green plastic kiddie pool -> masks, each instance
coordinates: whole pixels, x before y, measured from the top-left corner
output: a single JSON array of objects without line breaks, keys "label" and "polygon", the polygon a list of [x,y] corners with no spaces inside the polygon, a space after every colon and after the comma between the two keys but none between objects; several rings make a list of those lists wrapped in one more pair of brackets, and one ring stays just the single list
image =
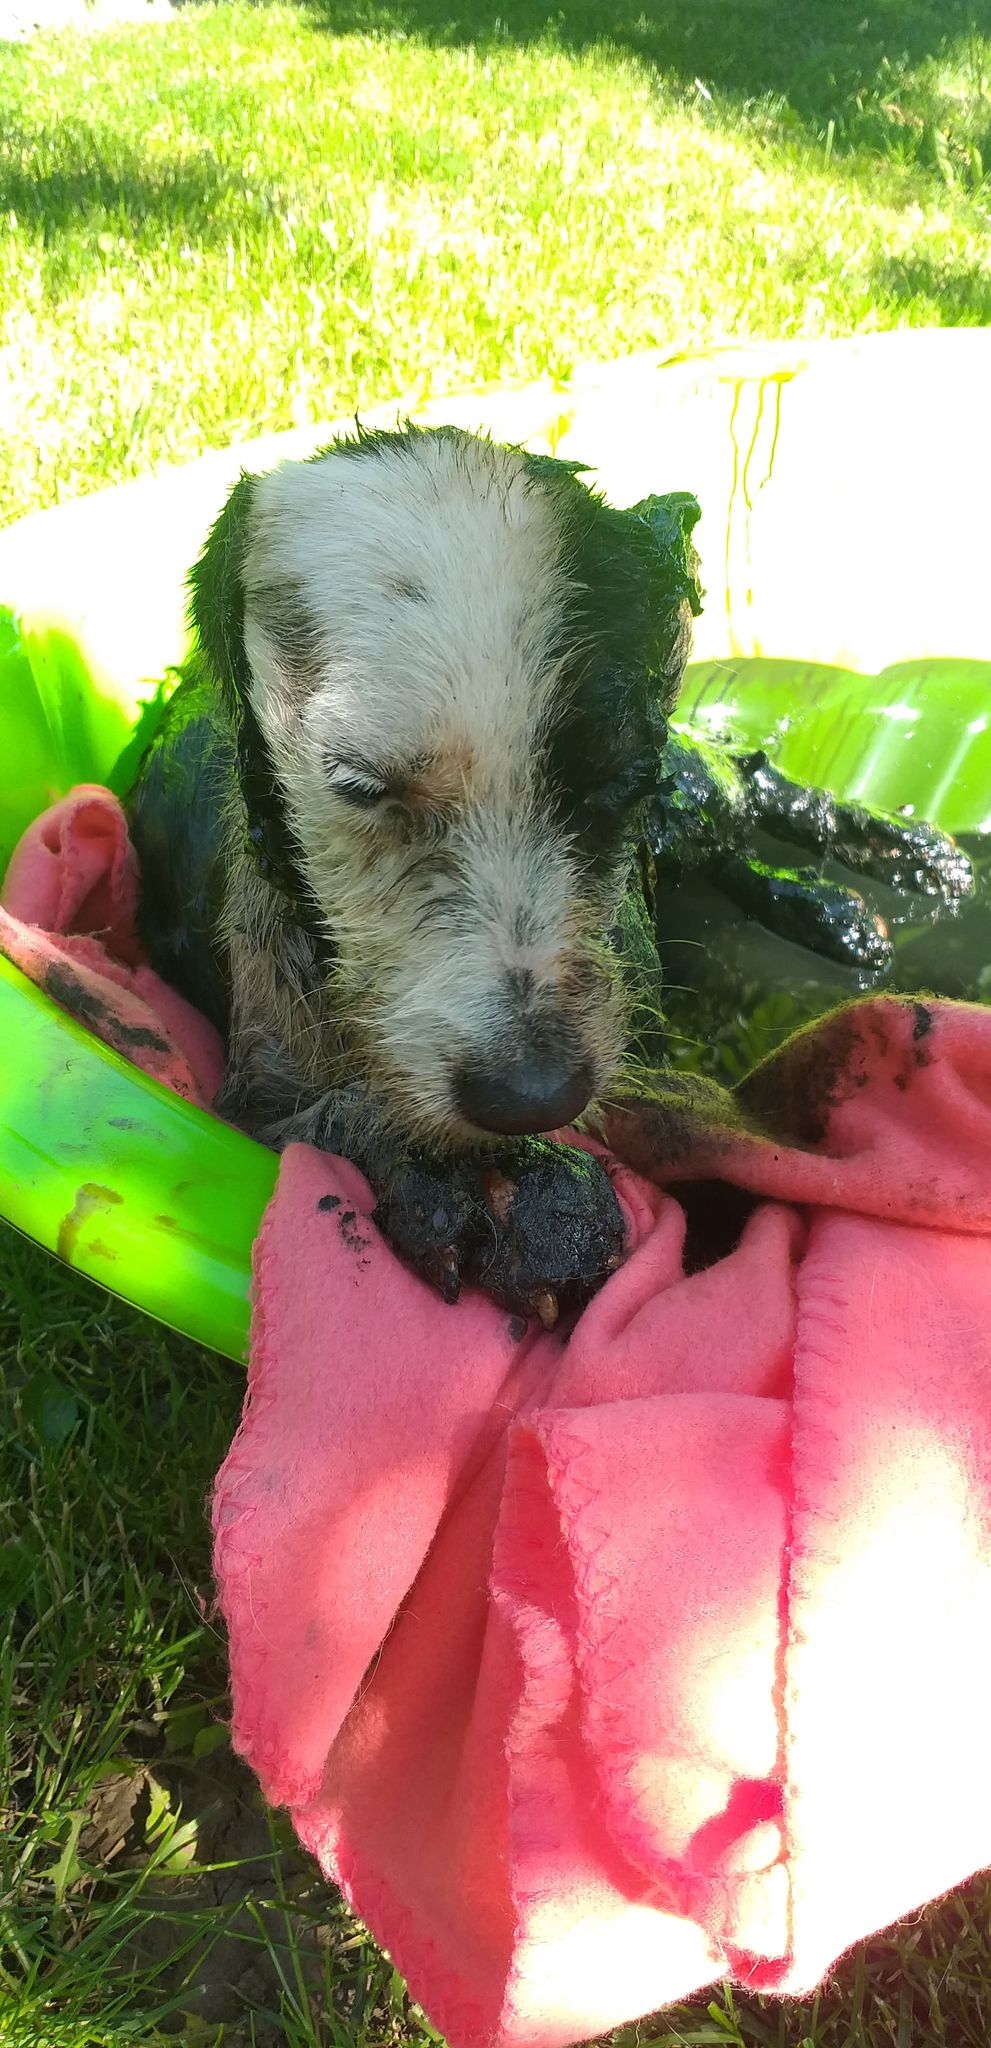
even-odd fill
[{"label": "green plastic kiddie pool", "polygon": [[[991,833],[991,332],[966,329],[634,359],[582,372],[566,389],[542,386],[367,414],[368,421],[395,422],[397,410],[436,424],[445,419],[591,465],[612,501],[622,506],[656,490],[692,489],[704,509],[697,535],[707,596],[680,711],[685,723],[744,745],[766,745],[785,772],[891,809],[908,804],[955,834]],[[275,1156],[152,1082],[95,1041],[0,959],[0,1215],[76,1268],[168,1324],[237,1358],[247,1335],[251,1245],[276,1176]],[[0,533],[0,870],[29,820],[78,781],[104,782],[125,794],[163,676],[185,653],[183,578],[236,473],[305,453],[343,429],[337,423],[252,444],[28,518]]]}]

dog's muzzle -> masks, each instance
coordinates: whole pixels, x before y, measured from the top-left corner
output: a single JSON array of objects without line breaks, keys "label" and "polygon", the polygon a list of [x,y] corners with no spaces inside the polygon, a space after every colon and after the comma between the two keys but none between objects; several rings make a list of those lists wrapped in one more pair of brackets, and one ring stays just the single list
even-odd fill
[{"label": "dog's muzzle", "polygon": [[593,1073],[589,1062],[521,1044],[517,1057],[496,1067],[466,1066],[456,1077],[455,1094],[460,1115],[477,1127],[500,1135],[515,1136],[551,1131],[571,1123],[585,1107],[593,1090]]}]

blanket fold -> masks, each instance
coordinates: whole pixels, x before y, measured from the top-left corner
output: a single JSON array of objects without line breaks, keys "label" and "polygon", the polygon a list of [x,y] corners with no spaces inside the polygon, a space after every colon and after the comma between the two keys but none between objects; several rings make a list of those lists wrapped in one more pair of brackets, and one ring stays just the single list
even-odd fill
[{"label": "blanket fold", "polygon": [[[353,1166],[302,1147],[287,1151],[255,1251],[252,1343],[244,1417],[213,1492],[214,1569],[229,1634],[234,1744],[384,1946],[452,2048],[559,2048],[665,2005],[726,1974],[759,1991],[810,1991],[842,1950],[991,1861],[991,1774],[985,1732],[991,1637],[991,1011],[884,997],[850,1007],[791,1041],[734,1093],[671,1076],[648,1103],[618,1105],[609,1121],[610,1171],[628,1223],[629,1257],[567,1335],[521,1325],[471,1289],[451,1310],[393,1258],[371,1222],[372,1195]],[[96,914],[116,952],[109,983],[154,1010],[154,990],[92,876],[81,872],[73,911],[50,875],[45,915],[59,923]],[[696,1241],[708,1183],[743,1192],[719,1257]],[[48,961],[54,942],[15,930],[22,960]],[[84,938],[60,954],[96,973],[100,949]]]}]

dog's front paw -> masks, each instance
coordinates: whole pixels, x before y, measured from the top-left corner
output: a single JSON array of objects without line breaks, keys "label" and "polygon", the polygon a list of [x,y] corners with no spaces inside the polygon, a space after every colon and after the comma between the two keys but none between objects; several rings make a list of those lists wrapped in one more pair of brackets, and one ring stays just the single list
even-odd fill
[{"label": "dog's front paw", "polygon": [[393,1176],[380,1198],[374,1218],[393,1248],[450,1302],[456,1301],[463,1284],[473,1281],[510,1312],[538,1316],[545,1327],[553,1327],[561,1313],[582,1307],[623,1259],[624,1219],[608,1177],[598,1160],[582,1151],[536,1139],[456,1164],[407,1163]]}]

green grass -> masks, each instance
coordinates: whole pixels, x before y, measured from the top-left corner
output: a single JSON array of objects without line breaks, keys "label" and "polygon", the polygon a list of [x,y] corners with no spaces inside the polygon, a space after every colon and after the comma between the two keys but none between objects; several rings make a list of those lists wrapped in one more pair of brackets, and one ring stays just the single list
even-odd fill
[{"label": "green grass", "polygon": [[[0,520],[256,430],[336,414],[397,390],[435,394],[470,382],[568,372],[582,357],[756,335],[804,335],[991,318],[991,42],[956,0],[821,0],[815,5],[730,0],[524,5],[315,0],[302,8],[188,7],[166,26],[0,47]],[[212,1623],[204,1498],[240,1411],[240,1372],[145,1323],[8,1234],[0,1242],[0,1592],[15,1622],[0,1652],[0,2043],[79,2048],[179,2037],[215,2048],[421,2048],[434,2039],[389,1968],[262,1807],[226,1746],[223,1645]],[[982,1880],[846,1961],[816,2001],[784,2007],[722,1996],[616,2036],[623,2048],[725,2042],[744,2048],[985,2048],[991,1992],[991,1891]]]},{"label": "green grass", "polygon": [[471,382],[568,372],[579,358],[753,334],[802,335],[991,318],[991,40],[968,30],[958,0],[933,5],[851,0],[779,8],[758,0],[669,0],[652,28],[634,4],[468,6],[452,17],[439,0],[390,7],[317,1],[296,11],[235,5],[185,10],[168,26],[0,50],[0,518],[249,432],[345,411],[396,390],[433,394]]}]

